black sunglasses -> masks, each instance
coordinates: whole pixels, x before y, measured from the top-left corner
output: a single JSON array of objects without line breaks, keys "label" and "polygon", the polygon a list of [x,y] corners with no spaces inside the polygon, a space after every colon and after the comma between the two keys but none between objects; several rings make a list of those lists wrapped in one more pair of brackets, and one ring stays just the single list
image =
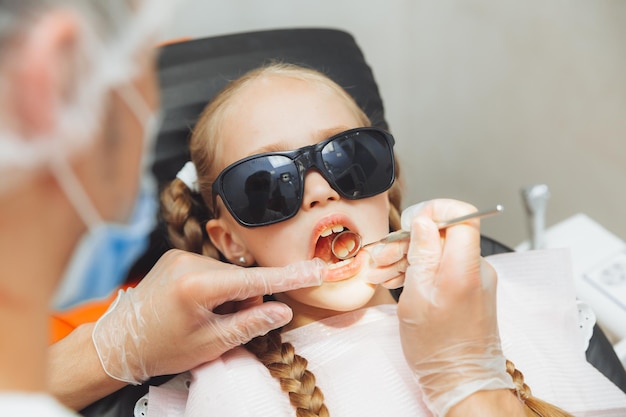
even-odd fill
[{"label": "black sunglasses", "polygon": [[225,168],[218,176],[212,186],[213,207],[215,207],[216,195],[220,195],[229,212],[242,225],[248,227],[266,226],[289,219],[296,215],[301,205],[304,191],[304,176],[309,169],[316,168],[328,182],[332,188],[345,198],[353,200],[371,197],[381,193],[390,188],[395,178],[394,156],[393,152],[394,138],[390,133],[380,129],[369,127],[348,130],[333,136],[317,144],[304,147],[291,151],[264,153],[251,156],[238,161]]}]

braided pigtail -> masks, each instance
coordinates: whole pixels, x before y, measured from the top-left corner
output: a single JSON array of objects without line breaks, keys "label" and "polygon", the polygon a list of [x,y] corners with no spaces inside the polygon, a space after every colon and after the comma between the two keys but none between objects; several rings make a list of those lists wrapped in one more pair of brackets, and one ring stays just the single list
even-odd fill
[{"label": "braided pigtail", "polygon": [[400,169],[397,158],[395,162],[395,167],[396,179],[394,183],[390,189],[388,193],[388,198],[390,203],[389,216],[389,227],[390,231],[395,231],[401,229],[401,201],[403,185],[400,175]]},{"label": "braided pigtail", "polygon": [[161,194],[161,214],[167,226],[168,234],[172,246],[176,248],[205,255],[218,259],[218,252],[206,235],[204,224],[211,215],[198,194],[193,193],[180,179],[176,178],[164,188]]},{"label": "braided pigtail", "polygon": [[533,396],[530,388],[525,384],[523,374],[515,368],[515,366],[511,361],[507,360],[506,363],[506,370],[511,376],[516,387],[513,392],[524,404],[526,407],[526,414],[530,417],[572,417],[574,416],[555,406]]},{"label": "braided pigtail", "polygon": [[293,346],[289,343],[283,343],[279,329],[270,332],[264,336],[257,337],[249,342],[245,347],[252,353],[267,367],[273,377],[279,380],[281,389],[288,394],[292,405],[296,410],[297,417],[328,417],[329,413],[324,401],[323,393],[316,385],[315,376],[307,368],[308,363],[306,359],[296,354]]}]

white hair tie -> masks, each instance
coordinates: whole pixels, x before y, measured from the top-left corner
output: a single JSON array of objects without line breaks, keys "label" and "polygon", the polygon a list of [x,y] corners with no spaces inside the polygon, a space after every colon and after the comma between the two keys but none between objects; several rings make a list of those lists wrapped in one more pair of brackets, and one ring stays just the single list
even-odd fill
[{"label": "white hair tie", "polygon": [[195,193],[199,193],[199,189],[197,173],[195,165],[192,161],[188,161],[178,173],[177,172],[176,178],[180,179],[187,187],[191,191]]}]

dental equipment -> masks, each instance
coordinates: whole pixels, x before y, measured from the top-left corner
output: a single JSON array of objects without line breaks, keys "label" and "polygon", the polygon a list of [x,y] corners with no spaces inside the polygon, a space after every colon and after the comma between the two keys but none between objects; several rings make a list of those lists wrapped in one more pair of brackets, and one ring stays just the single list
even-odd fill
[{"label": "dental equipment", "polygon": [[530,236],[530,248],[535,250],[542,249],[545,243],[544,238],[546,211],[548,199],[550,198],[550,192],[547,184],[535,184],[522,189],[522,197],[524,201],[526,210]]},{"label": "dental equipment", "polygon": [[[335,236],[332,241],[331,246],[332,253],[338,258],[342,260],[348,259],[354,257],[362,249],[369,246],[382,243],[388,243],[409,238],[411,231],[399,230],[391,233],[379,240],[363,245],[361,236],[357,233],[349,230],[345,230]],[[498,214],[503,211],[503,206],[499,204],[494,208],[478,211],[462,216],[437,223],[437,226],[439,230],[455,225],[474,218],[479,218]],[[345,248],[341,252],[335,247],[338,242],[342,242],[347,243],[349,247],[352,243],[356,243],[352,248],[346,251]]]}]

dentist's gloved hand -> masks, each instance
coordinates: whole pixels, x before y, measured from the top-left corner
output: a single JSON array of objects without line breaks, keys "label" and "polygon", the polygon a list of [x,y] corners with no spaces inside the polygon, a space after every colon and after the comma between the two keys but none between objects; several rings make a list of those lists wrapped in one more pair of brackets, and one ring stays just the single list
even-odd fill
[{"label": "dentist's gloved hand", "polygon": [[291,308],[281,303],[275,302],[262,303],[262,295],[321,284],[325,264],[319,260],[308,261],[281,268],[244,268],[222,263],[206,257],[173,249],[164,255],[136,288],[120,292],[116,300],[94,327],[92,339],[105,372],[113,378],[133,384],[139,384],[153,376],[179,373],[217,358],[225,352],[273,329],[287,324],[292,318]]},{"label": "dentist's gloved hand", "polygon": [[[407,253],[409,245],[409,240],[400,240],[389,243],[381,243],[361,249],[369,254],[371,259],[367,277],[369,283],[380,285],[389,289],[395,289],[403,286],[405,278],[405,272],[408,266]],[[410,230],[410,224],[408,224],[405,230]]]},{"label": "dentist's gloved hand", "polygon": [[478,391],[507,388],[514,388],[510,375],[506,372],[505,361],[501,348],[496,315],[496,274],[492,267],[480,257],[480,231],[477,219],[438,231],[437,222],[468,214],[476,210],[472,205],[453,200],[433,200],[418,206],[413,206],[403,212],[403,228],[412,231],[407,255],[408,265],[405,276],[404,288],[399,300],[398,311],[403,351],[410,367],[418,378],[427,405],[436,416],[445,416],[454,405]]}]

